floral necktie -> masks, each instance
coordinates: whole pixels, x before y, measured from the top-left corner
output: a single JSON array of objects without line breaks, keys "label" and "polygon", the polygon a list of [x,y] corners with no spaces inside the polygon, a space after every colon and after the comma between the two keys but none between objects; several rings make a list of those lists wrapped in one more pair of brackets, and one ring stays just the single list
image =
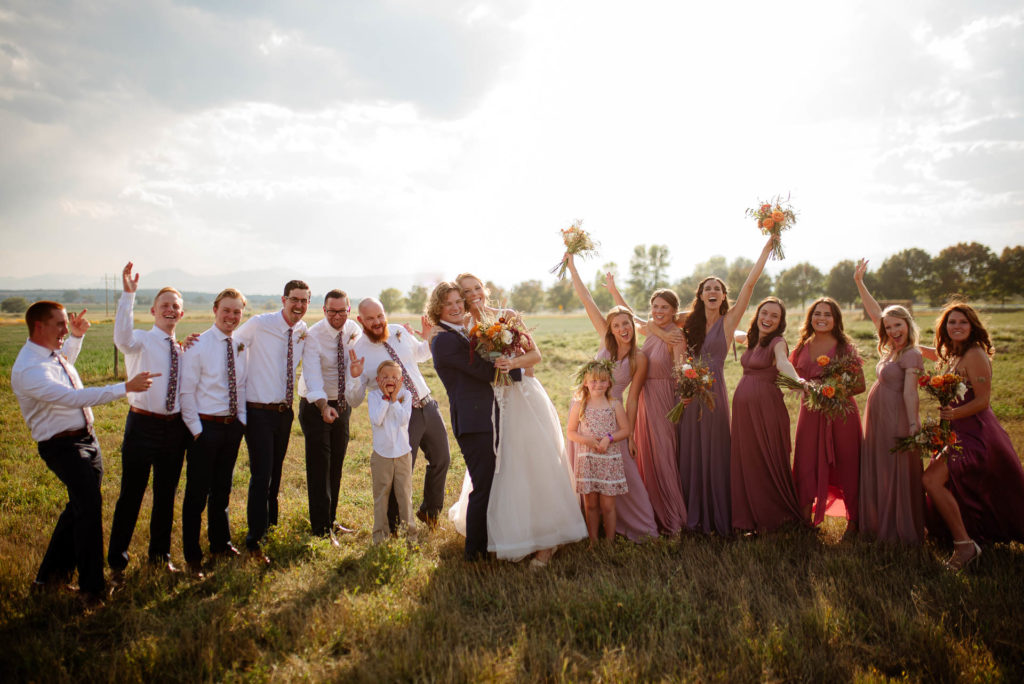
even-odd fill
[{"label": "floral necktie", "polygon": [[237,416],[238,411],[237,388],[236,373],[233,342],[232,338],[229,337],[225,339],[227,346],[227,355],[226,360],[228,384],[229,404],[229,412],[231,416]]},{"label": "floral necktie", "polygon": [[383,340],[383,345],[392,359],[399,364],[402,371],[403,384],[410,393],[412,397],[413,407],[417,406],[420,402],[419,396],[414,384],[405,367],[392,346]]},{"label": "floral necktie", "polygon": [[[55,358],[63,370],[73,389],[81,389],[78,382],[75,381],[62,354],[54,350],[51,355]],[[87,428],[91,428],[93,421],[93,415],[89,407],[82,407],[82,412]]]},{"label": "floral necktie", "polygon": [[292,406],[294,395],[294,378],[293,355],[293,328],[289,327],[288,332],[287,363],[286,372],[286,388],[285,403],[288,407]]},{"label": "floral necktie", "polygon": [[168,385],[165,406],[168,413],[172,413],[174,409],[178,383],[179,361],[175,339],[168,337],[170,352],[170,368],[168,380]]},{"label": "floral necktie", "polygon": [[338,380],[338,399],[340,412],[346,410],[347,406],[347,402],[345,398],[346,384],[346,366],[344,353],[342,332],[340,330],[337,339],[337,358]]}]

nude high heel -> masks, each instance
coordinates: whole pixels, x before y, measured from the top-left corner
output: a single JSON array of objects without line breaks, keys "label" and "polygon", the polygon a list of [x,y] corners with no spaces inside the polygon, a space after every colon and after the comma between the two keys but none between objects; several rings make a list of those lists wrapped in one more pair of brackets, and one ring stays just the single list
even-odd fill
[{"label": "nude high heel", "polygon": [[969,545],[973,546],[974,554],[963,560],[958,560],[957,554],[955,548],[953,555],[945,562],[945,566],[949,569],[955,572],[960,572],[981,555],[982,550],[972,538],[964,541],[954,541],[954,546],[960,546]]}]

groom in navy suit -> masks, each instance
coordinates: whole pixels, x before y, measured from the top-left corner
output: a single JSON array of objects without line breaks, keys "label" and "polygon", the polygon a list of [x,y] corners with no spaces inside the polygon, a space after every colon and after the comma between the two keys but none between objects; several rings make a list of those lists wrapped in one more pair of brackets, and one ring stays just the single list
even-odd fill
[{"label": "groom in navy suit", "polygon": [[[496,410],[491,382],[496,370],[490,361],[473,352],[465,328],[465,305],[459,288],[455,283],[443,282],[437,285],[431,295],[428,316],[442,328],[432,339],[431,345],[434,367],[445,388],[449,398],[452,429],[465,459],[473,486],[466,513],[466,534],[465,557],[468,562],[487,558],[487,509],[495,467],[494,434],[492,424],[492,408]],[[510,371],[513,381],[521,380],[520,369]]]}]

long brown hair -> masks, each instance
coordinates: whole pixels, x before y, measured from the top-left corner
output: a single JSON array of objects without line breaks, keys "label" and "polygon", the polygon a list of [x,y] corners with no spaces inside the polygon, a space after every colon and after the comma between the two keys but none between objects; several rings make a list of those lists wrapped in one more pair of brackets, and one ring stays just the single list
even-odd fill
[{"label": "long brown hair", "polygon": [[819,304],[826,304],[830,307],[834,322],[833,328],[830,332],[837,342],[837,350],[847,347],[853,346],[853,341],[845,331],[840,306],[832,297],[823,296],[813,301],[808,309],[800,331],[800,337],[794,350],[794,354],[798,353],[815,335],[812,319],[814,311]]},{"label": "long brown hair", "polygon": [[626,307],[616,305],[605,314],[606,332],[603,339],[604,348],[608,351],[610,359],[614,362],[618,360],[618,338],[614,335],[611,325],[614,318],[620,315],[627,315],[634,334],[630,341],[627,357],[629,361],[631,377],[635,370],[636,358],[638,351],[635,318],[632,311]]},{"label": "long brown hair", "polygon": [[684,322],[683,329],[690,355],[696,356],[700,354],[706,334],[706,315],[701,297],[706,283],[713,280],[718,281],[721,285],[723,293],[723,301],[719,308],[719,313],[724,316],[729,309],[728,292],[725,282],[716,276],[709,276],[702,280],[697,287],[694,298],[690,306],[690,311]]},{"label": "long brown hair", "polygon": [[[769,346],[775,337],[782,336],[785,331],[787,323],[786,320],[787,312],[784,303],[779,299],[773,296],[770,296],[763,299],[758,305],[751,320],[750,326],[747,332],[747,339],[748,347],[753,347],[759,345],[763,347]],[[778,327],[767,335],[764,339],[760,339],[760,331],[758,323],[759,314],[762,308],[768,304],[775,304],[781,308],[781,318]]]},{"label": "long brown hair", "polygon": [[[947,363],[952,356],[961,356],[973,346],[980,346],[990,357],[994,355],[994,350],[987,330],[981,322],[976,310],[965,302],[959,301],[953,301],[946,305],[937,319],[935,330],[935,344],[936,352],[940,359]],[[966,317],[971,327],[971,331],[969,336],[962,346],[955,343],[950,337],[946,328],[949,316],[953,311],[958,311]]]}]

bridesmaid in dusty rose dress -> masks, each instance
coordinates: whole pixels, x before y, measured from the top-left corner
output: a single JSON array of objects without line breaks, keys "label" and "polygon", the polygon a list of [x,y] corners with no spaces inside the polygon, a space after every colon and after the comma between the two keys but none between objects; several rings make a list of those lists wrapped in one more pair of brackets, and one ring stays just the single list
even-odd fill
[{"label": "bridesmaid in dusty rose dress", "polygon": [[788,522],[798,522],[802,520],[790,467],[790,421],[781,390],[774,382],[780,371],[795,379],[800,379],[788,358],[788,349],[783,334],[786,328],[786,311],[782,302],[774,297],[768,297],[759,304],[746,335],[747,349],[741,357],[743,375],[733,395],[731,434],[731,475],[732,523],[735,530],[769,532]]},{"label": "bridesmaid in dusty rose dress", "polygon": [[867,269],[867,260],[862,259],[855,272],[855,279],[863,304],[878,330],[878,350],[882,357],[877,366],[877,379],[869,392],[865,410],[859,497],[860,531],[881,541],[921,544],[924,536],[924,500],[921,457],[915,452],[890,453],[897,439],[917,433],[919,426],[917,378],[923,369],[923,356],[917,345],[918,329],[908,311],[900,306],[889,306],[883,311],[864,285],[863,276]]},{"label": "bridesmaid in dusty rose dress", "polygon": [[[836,500],[842,499],[848,523],[844,538],[852,537],[858,530],[858,502],[862,432],[859,410],[852,396],[848,401],[849,412],[842,418],[832,419],[810,410],[802,403],[797,423],[793,464],[793,474],[803,518],[819,526],[823,521],[828,507]],[[833,359],[837,356],[857,354],[857,349],[844,330],[842,315],[839,305],[830,297],[821,297],[809,306],[797,346],[789,358],[801,378],[812,380],[821,377],[822,369],[816,360],[823,356]],[[866,386],[862,369],[854,395],[863,392]]]},{"label": "bridesmaid in dusty rose dress", "polygon": [[714,411],[703,410],[691,401],[678,425],[678,464],[680,481],[687,508],[687,524],[692,529],[726,536],[731,534],[731,476],[730,459],[731,447],[728,398],[724,378],[724,363],[729,344],[749,303],[755,285],[762,272],[773,245],[774,238],[770,236],[741,289],[735,305],[730,308],[725,283],[713,276],[704,279],[699,285],[683,326],[685,341],[689,354],[703,359],[711,369],[716,381],[714,387],[716,406]]},{"label": "bridesmaid in dusty rose dress", "polygon": [[935,513],[929,521],[929,531],[942,536],[953,535],[954,553],[946,563],[952,570],[960,570],[980,555],[981,550],[976,542],[1024,542],[1024,471],[1010,439],[990,408],[992,368],[990,359],[993,349],[987,332],[974,309],[965,303],[952,303],[943,310],[936,325],[936,346],[934,350],[925,349],[925,355],[940,362],[967,380],[968,390],[964,398],[940,409],[940,417],[951,421],[960,441],[961,451],[951,459],[945,456],[933,460],[924,474],[924,485]]},{"label": "bridesmaid in dusty rose dress", "polygon": [[[572,254],[567,254],[568,266],[575,292],[582,302],[595,330],[602,338],[602,347],[597,356],[598,359],[610,359],[614,361],[612,397],[625,405],[628,423],[631,429],[635,426],[640,394],[646,379],[649,359],[639,350],[636,340],[636,325],[633,314],[628,308],[616,306],[603,316],[577,272]],[[649,496],[640,474],[635,457],[636,449],[632,433],[629,439],[629,453],[623,455],[623,463],[629,492],[616,497],[616,532],[636,542],[658,536],[658,529]],[[571,440],[566,443],[571,467],[575,468],[575,456],[580,446]],[[628,399],[622,402],[628,385]]]}]

